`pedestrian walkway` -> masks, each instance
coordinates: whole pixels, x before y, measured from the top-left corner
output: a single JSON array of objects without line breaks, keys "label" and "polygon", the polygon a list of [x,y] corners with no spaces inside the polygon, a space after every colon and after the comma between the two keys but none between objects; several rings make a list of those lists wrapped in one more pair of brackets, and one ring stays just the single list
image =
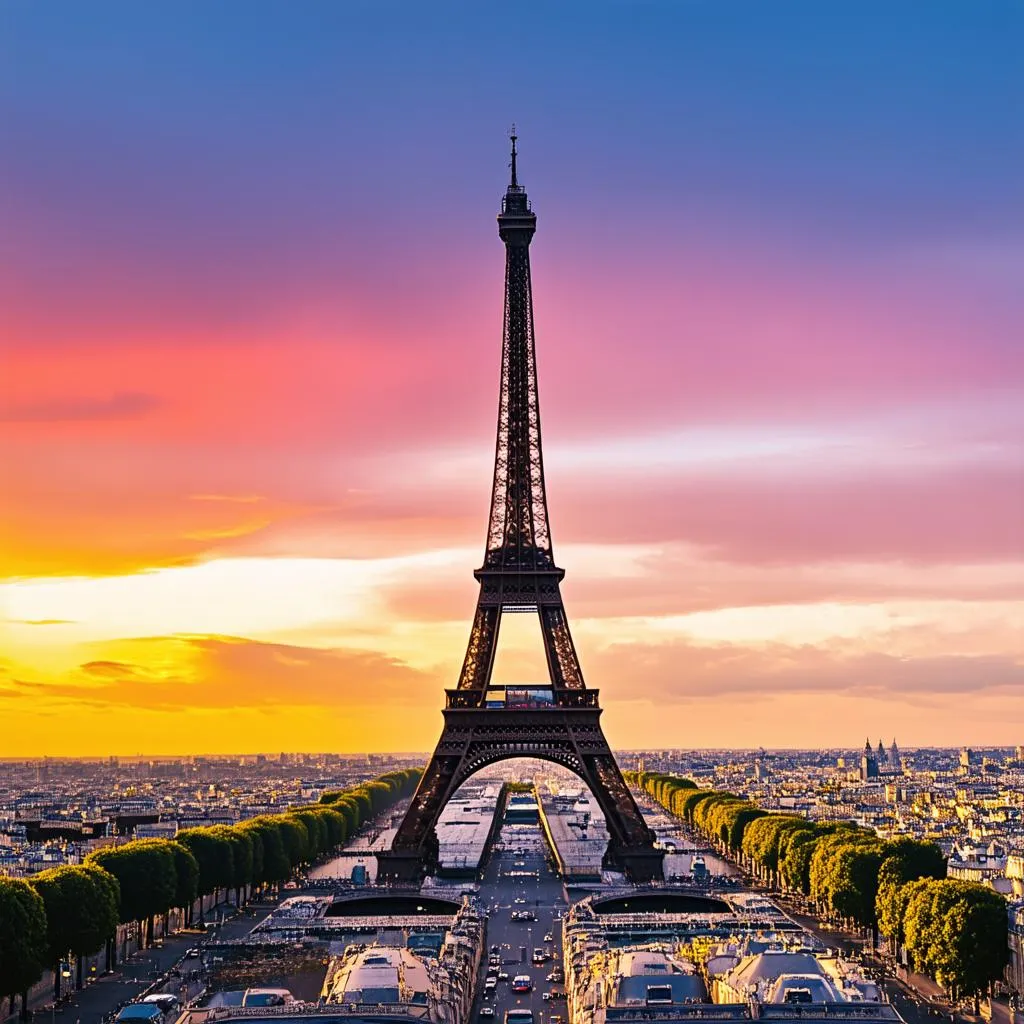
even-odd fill
[{"label": "pedestrian walkway", "polygon": [[202,947],[208,941],[239,938],[245,935],[276,906],[276,900],[272,902],[255,901],[244,910],[229,918],[218,929],[207,932],[187,930],[158,941],[158,945],[128,956],[112,974],[98,978],[79,991],[72,994],[70,1000],[57,1007],[50,1006],[37,1009],[30,1016],[35,1024],[100,1024],[107,1015],[113,1013],[123,1004],[139,997],[150,989],[167,991],[180,996],[182,979],[168,975],[189,949]]}]

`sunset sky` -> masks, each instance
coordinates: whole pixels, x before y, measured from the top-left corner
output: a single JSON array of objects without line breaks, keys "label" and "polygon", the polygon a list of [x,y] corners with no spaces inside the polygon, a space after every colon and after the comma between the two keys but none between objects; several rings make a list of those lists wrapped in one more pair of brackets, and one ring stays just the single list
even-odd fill
[{"label": "sunset sky", "polygon": [[[212,2],[6,3],[0,17],[0,756],[283,750],[430,750],[440,731],[444,686],[453,686],[465,651],[485,533],[497,402],[504,256],[494,220],[507,178],[507,126],[519,124],[521,174],[539,218],[532,256],[546,471],[555,555],[568,574],[562,589],[588,684],[599,688],[613,747],[861,746],[865,736],[912,745],[1024,743],[1024,5],[1016,2],[678,0],[569,3]],[[545,673],[535,617],[506,617],[496,678],[527,682]]]}]

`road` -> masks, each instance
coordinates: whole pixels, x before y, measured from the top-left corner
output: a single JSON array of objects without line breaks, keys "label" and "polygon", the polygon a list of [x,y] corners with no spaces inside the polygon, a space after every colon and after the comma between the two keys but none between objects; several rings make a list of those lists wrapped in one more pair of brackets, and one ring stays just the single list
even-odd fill
[{"label": "road", "polygon": [[[486,963],[482,967],[471,1022],[503,1024],[505,1012],[512,1007],[533,1009],[535,1024],[549,1024],[552,1013],[566,1019],[565,1000],[544,1001],[543,993],[552,990],[563,992],[565,987],[547,982],[545,977],[556,966],[561,968],[561,919],[568,905],[562,883],[550,864],[548,851],[539,825],[503,825],[480,886],[480,901],[488,915],[488,947],[498,946],[502,962],[500,970],[508,975],[508,981],[499,981],[492,996],[484,996]],[[530,993],[512,992],[512,979],[521,973],[530,976],[533,987]],[[532,965],[532,954],[536,947],[543,947],[552,957],[541,966]],[[534,911],[537,920],[531,922],[512,921],[512,911]],[[509,872],[536,872],[539,877],[523,877]],[[493,1018],[481,1012],[487,1006],[494,1010]],[[553,941],[543,941],[550,934]]]}]

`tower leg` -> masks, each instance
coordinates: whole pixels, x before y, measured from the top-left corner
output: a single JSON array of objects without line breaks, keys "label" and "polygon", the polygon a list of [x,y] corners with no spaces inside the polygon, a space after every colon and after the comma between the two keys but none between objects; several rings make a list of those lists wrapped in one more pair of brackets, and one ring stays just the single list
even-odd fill
[{"label": "tower leg", "polygon": [[556,763],[573,770],[592,793],[604,815],[611,838],[605,860],[606,867],[624,872],[633,882],[646,882],[662,878],[663,851],[655,847],[655,835],[645,822],[623,778],[599,725],[600,709],[572,710],[514,711],[502,712],[490,708],[446,709],[444,731],[394,839],[391,851],[378,855],[378,881],[390,884],[414,884],[438,869],[440,859],[435,825],[448,801],[463,782],[488,764],[519,757],[538,758]]}]

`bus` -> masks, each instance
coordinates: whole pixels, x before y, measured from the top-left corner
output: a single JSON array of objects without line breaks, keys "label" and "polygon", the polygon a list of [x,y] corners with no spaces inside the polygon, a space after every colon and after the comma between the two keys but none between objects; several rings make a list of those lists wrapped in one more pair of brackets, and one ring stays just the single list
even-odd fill
[{"label": "bus", "polygon": [[[513,980],[511,987],[513,992],[528,992],[532,990],[532,982],[529,975],[516,975]],[[517,1020],[510,1023],[513,1024],[521,1024]]]},{"label": "bus", "polygon": [[534,1015],[532,1010],[520,1008],[511,1008],[506,1011],[505,1016],[505,1024],[534,1024]]}]

